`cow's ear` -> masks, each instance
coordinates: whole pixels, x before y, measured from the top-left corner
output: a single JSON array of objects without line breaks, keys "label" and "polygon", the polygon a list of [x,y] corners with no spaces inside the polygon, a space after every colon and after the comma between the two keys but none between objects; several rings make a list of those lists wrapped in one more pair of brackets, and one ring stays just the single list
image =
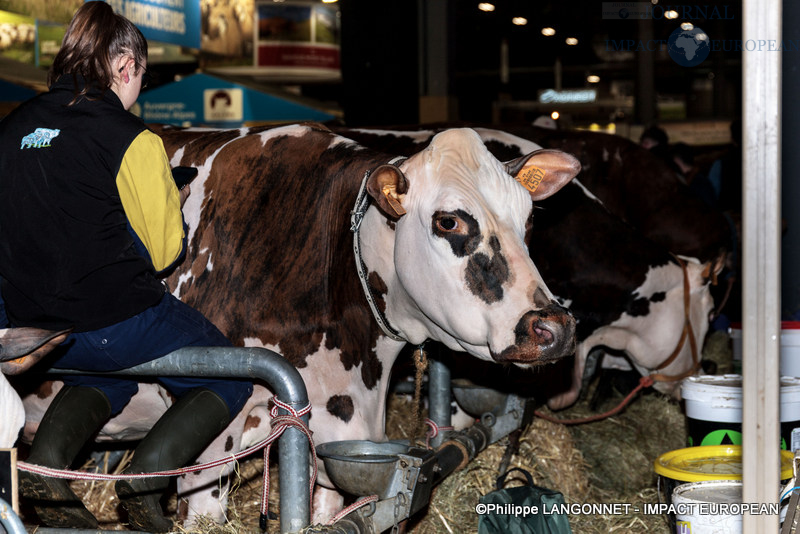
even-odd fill
[{"label": "cow's ear", "polygon": [[541,149],[527,155],[505,163],[506,171],[530,191],[533,200],[542,200],[554,194],[575,177],[581,170],[580,162],[573,156],[561,151],[549,149]]},{"label": "cow's ear", "polygon": [[709,260],[704,264],[703,277],[705,280],[713,285],[717,285],[718,281],[718,276],[726,265],[729,254],[727,251],[721,251],[715,260]]},{"label": "cow's ear", "polygon": [[402,171],[395,165],[386,164],[378,167],[370,174],[367,184],[367,191],[373,198],[379,207],[386,215],[395,220],[399,218],[407,212],[402,205],[405,195],[408,190],[408,183],[406,178]]}]

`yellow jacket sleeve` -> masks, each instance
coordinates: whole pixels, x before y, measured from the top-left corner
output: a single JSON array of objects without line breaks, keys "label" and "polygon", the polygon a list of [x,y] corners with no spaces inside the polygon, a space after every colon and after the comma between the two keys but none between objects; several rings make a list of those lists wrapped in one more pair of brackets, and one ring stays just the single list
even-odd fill
[{"label": "yellow jacket sleeve", "polygon": [[180,203],[180,194],[172,178],[170,165],[161,139],[151,131],[145,130],[137,136],[126,151],[116,178],[116,182],[122,204],[131,226],[150,254],[150,258],[156,271],[162,271],[171,265],[182,254],[184,234],[183,219]]}]

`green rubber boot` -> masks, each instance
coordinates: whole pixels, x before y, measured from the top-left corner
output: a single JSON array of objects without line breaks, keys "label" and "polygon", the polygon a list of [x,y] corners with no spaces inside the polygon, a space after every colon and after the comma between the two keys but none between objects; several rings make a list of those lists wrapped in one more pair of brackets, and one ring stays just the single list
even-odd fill
[{"label": "green rubber boot", "polygon": [[[89,387],[75,387],[65,386],[58,393],[46,411],[32,442],[28,463],[59,469],[69,468],[82,448],[107,421],[110,417],[111,409],[108,399],[101,390]],[[71,489],[67,480],[20,471],[20,490],[23,497],[30,500],[40,520],[46,525],[52,527],[75,527],[87,529],[98,529],[97,520],[86,508],[81,500]]]},{"label": "green rubber boot", "polygon": [[[125,472],[130,473],[139,473],[169,470],[184,466],[198,455],[230,422],[229,409],[225,401],[212,391],[205,389],[197,389],[191,391],[170,407],[135,449],[131,464]],[[137,530],[151,532],[169,532],[174,523],[164,515],[160,500],[169,483],[169,477],[119,480],[114,487],[128,514],[129,524]]]}]

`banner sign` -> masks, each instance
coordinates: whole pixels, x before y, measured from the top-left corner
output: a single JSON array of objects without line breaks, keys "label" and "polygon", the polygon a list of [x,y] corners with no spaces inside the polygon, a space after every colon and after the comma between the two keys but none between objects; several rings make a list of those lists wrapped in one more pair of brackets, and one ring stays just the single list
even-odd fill
[{"label": "banner sign", "polygon": [[238,127],[245,123],[318,121],[323,122],[335,118],[332,114],[306,105],[206,74],[194,74],[175,82],[141,93],[132,111],[139,116],[147,123],[156,123],[186,126],[197,125],[227,127]]},{"label": "banner sign", "polygon": [[273,69],[283,72],[295,70],[310,74],[317,73],[328,76],[340,72],[340,22],[338,8],[334,5],[328,5],[299,1],[278,3],[270,2],[257,3],[258,26],[255,65],[266,70]]},{"label": "banner sign", "polygon": [[200,2],[196,0],[106,0],[116,12],[131,20],[142,32],[146,39],[168,43],[196,49],[200,49]]}]

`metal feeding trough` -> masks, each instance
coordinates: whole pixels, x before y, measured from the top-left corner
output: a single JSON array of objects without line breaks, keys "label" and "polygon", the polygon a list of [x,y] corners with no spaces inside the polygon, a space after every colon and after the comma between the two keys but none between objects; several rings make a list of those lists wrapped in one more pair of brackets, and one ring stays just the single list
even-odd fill
[{"label": "metal feeding trough", "polygon": [[409,450],[409,443],[405,441],[376,442],[364,440],[346,440],[320,444],[316,449],[317,456],[322,459],[329,477],[336,486],[344,491],[357,496],[378,495],[382,500],[394,495],[390,495],[401,454],[405,455]]},{"label": "metal feeding trough", "polygon": [[461,408],[470,415],[475,417],[479,417],[486,413],[492,412],[504,405],[508,397],[508,393],[487,388],[462,379],[454,379],[451,386],[454,397]]}]

